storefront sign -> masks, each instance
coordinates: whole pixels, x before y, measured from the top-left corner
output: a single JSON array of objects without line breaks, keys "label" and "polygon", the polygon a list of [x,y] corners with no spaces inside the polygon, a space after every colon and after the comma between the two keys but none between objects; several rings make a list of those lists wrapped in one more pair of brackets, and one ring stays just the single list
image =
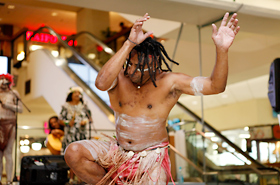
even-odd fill
[{"label": "storefront sign", "polygon": [[[55,44],[58,42],[58,38],[57,37],[47,33],[37,33],[31,38],[31,41],[32,41],[44,43],[48,43]],[[27,31],[26,34],[26,39],[27,41],[30,40],[30,38],[33,34],[33,31]],[[73,40],[72,40],[68,42],[68,44],[69,46],[73,46]],[[63,40],[65,40],[68,38],[65,36],[61,36],[62,41]],[[77,45],[77,41],[75,41],[74,43],[75,47]]]}]

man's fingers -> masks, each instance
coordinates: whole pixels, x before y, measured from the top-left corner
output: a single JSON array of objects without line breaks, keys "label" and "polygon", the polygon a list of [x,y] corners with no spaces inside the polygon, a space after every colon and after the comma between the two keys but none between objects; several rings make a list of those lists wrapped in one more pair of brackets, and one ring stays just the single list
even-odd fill
[{"label": "man's fingers", "polygon": [[[229,28],[234,24],[236,19],[234,19],[238,16],[236,15],[238,14],[234,13],[229,21],[227,25]],[[236,25],[235,24],[235,26],[236,26]]]},{"label": "man's fingers", "polygon": [[238,19],[235,19],[233,23],[230,28],[233,30],[235,29],[238,23]]},{"label": "man's fingers", "polygon": [[146,38],[153,34],[153,32],[151,31],[147,31],[149,32],[146,32],[144,36],[146,37],[144,38]]},{"label": "man's fingers", "polygon": [[238,26],[234,31],[235,35],[239,32],[240,28],[240,26]]},{"label": "man's fingers", "polygon": [[221,21],[221,26],[226,26],[227,18],[228,20],[229,13],[227,12],[224,16],[222,22]]},{"label": "man's fingers", "polygon": [[217,34],[217,26],[214,24],[212,24],[212,34],[215,35]]}]

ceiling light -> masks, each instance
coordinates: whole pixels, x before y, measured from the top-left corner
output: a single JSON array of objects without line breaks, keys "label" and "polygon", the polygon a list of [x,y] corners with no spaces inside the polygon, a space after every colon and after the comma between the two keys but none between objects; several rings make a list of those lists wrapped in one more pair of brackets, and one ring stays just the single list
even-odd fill
[{"label": "ceiling light", "polygon": [[22,140],[20,140],[20,145],[24,145],[24,141]]},{"label": "ceiling light", "polygon": [[53,56],[57,58],[59,56],[59,52],[55,50],[52,50],[51,53]]},{"label": "ceiling light", "polygon": [[218,145],[217,144],[213,144],[212,147],[212,149],[216,150],[217,148],[218,150]]},{"label": "ceiling light", "polygon": [[30,141],[27,139],[25,139],[24,142],[25,145],[29,145]]},{"label": "ceiling light", "polygon": [[31,146],[33,150],[37,151],[41,150],[42,146],[42,144],[40,143],[32,143],[32,145]]},{"label": "ceiling light", "polygon": [[65,59],[56,59],[55,62],[56,66],[61,66],[65,64]]},{"label": "ceiling light", "polygon": [[42,49],[44,47],[40,45],[31,45],[30,48],[31,51],[34,51],[38,49]]},{"label": "ceiling light", "polygon": [[219,138],[217,137],[211,137],[211,140],[214,142],[218,142],[219,140]]},{"label": "ceiling light", "polygon": [[106,53],[112,54],[113,52],[113,50],[109,48],[106,47],[104,50]]},{"label": "ceiling light", "polygon": [[239,134],[239,138],[249,139],[250,138],[250,134]]},{"label": "ceiling light", "polygon": [[211,132],[205,132],[205,136],[207,137],[211,137],[215,136],[215,133]]},{"label": "ceiling light", "polygon": [[30,147],[28,146],[20,146],[20,151],[23,153],[28,153],[30,151]]},{"label": "ceiling light", "polygon": [[57,16],[57,14],[58,13],[54,12],[50,15],[55,16]]},{"label": "ceiling light", "polygon": [[22,61],[25,57],[25,53],[26,52],[22,51],[17,55],[17,61]]},{"label": "ceiling light", "polygon": [[8,7],[6,8],[10,9],[14,9],[15,7],[15,5],[8,5]]},{"label": "ceiling light", "polygon": [[245,128],[244,126],[244,131],[249,131],[249,127],[247,125]]},{"label": "ceiling light", "polygon": [[89,53],[88,56],[89,59],[93,59],[92,60],[96,58],[96,55],[93,53]]}]

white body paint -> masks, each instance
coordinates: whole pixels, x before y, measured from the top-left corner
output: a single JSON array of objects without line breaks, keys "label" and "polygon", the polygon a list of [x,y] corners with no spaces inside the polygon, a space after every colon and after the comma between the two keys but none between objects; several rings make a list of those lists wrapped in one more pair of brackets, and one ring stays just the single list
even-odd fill
[{"label": "white body paint", "polygon": [[203,82],[204,79],[208,77],[202,77],[198,76],[200,77],[194,77],[190,84],[190,86],[191,86],[195,96],[203,96],[203,93],[202,93],[204,85]]},{"label": "white body paint", "polygon": [[144,149],[151,146],[164,142],[166,139],[164,138],[160,140],[161,141],[154,139],[158,137],[156,135],[159,127],[160,128],[161,128],[163,123],[165,123],[165,119],[162,118],[152,119],[145,116],[133,117],[126,114],[120,114],[116,112],[115,111],[116,123],[117,138],[118,140],[120,145],[126,145],[128,141],[132,141],[132,145],[130,146],[122,146],[123,148],[132,150],[136,151],[140,149]]}]

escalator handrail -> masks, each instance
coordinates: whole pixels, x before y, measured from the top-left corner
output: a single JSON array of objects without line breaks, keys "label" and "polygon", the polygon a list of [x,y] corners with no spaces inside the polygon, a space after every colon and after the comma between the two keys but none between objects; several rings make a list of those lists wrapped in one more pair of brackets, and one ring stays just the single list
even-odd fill
[{"label": "escalator handrail", "polygon": [[[70,36],[66,39],[67,42],[71,40],[77,40],[78,37],[84,34],[88,34],[90,37],[90,38],[94,39],[97,44],[98,42],[98,45],[102,46],[105,50],[105,48],[109,48],[106,44],[101,41],[95,36],[90,32],[88,31],[82,31],[76,34],[74,34]],[[112,55],[116,54],[115,53],[113,50],[109,53]]]},{"label": "escalator handrail", "polygon": [[[63,46],[71,51],[77,59],[85,65],[89,66],[96,70],[98,72],[99,70],[94,63],[84,57],[74,48],[68,45],[68,44],[66,41],[62,40],[61,36],[52,29],[52,28],[48,26],[44,26],[39,28],[35,31],[33,33],[30,37],[30,39],[26,42],[30,42],[33,37],[38,33],[42,31],[43,29],[47,29],[52,35],[56,36],[58,40]],[[110,114],[113,116],[114,116],[113,110],[95,93],[92,89],[88,87],[88,85],[81,80],[68,66],[64,66],[64,70],[66,70],[72,74],[70,75],[69,75],[79,86],[83,86],[81,87],[87,90],[84,91],[93,99],[93,98],[97,98],[99,102],[100,103],[101,103],[103,107],[98,106],[102,109],[105,107],[105,111],[107,112],[107,115]],[[76,79],[79,79],[79,82],[76,81]],[[106,47],[110,48],[107,46],[106,46]]]},{"label": "escalator handrail", "polygon": [[209,130],[213,132],[217,136],[227,143],[229,145],[235,149],[236,151],[240,153],[248,159],[254,164],[258,166],[259,167],[266,167],[266,166],[253,158],[248,154],[242,150],[242,149],[232,142],[227,138],[224,136],[207,122],[204,120],[203,122],[201,118],[185,106],[181,103],[178,100],[177,105],[180,107],[184,110],[192,117],[197,121],[202,124]]}]

